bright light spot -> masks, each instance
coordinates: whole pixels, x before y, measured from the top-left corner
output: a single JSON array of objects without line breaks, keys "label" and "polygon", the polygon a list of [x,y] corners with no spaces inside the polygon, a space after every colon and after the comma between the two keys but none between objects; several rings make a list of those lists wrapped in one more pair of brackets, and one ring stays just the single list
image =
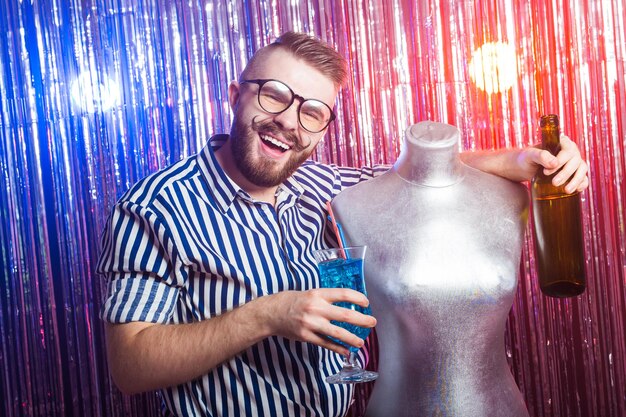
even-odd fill
[{"label": "bright light spot", "polygon": [[501,42],[494,42],[485,44],[473,52],[469,65],[470,77],[479,88],[489,93],[500,92],[504,92],[515,84],[517,76],[517,60],[514,47],[509,44]]},{"label": "bright light spot", "polygon": [[120,94],[119,86],[105,75],[100,75],[100,84],[97,80],[91,73],[87,71],[80,74],[78,78],[71,83],[71,96],[74,104],[81,108],[88,113],[94,113],[98,111],[104,112],[119,104]]}]

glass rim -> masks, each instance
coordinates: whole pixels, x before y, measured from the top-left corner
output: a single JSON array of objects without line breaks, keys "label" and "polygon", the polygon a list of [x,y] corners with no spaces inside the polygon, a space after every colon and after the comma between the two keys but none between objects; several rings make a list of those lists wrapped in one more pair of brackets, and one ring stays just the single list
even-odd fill
[{"label": "glass rim", "polygon": [[317,249],[312,252],[315,252],[327,251],[340,250],[349,250],[354,249],[367,248],[367,245],[351,245],[353,246],[339,247],[327,248]]},{"label": "glass rim", "polygon": [[354,245],[356,246],[339,247],[320,249],[315,249],[312,253],[317,262],[320,262],[324,260],[329,260],[341,258],[346,259],[354,258],[355,259],[364,258],[367,251],[367,245]]}]

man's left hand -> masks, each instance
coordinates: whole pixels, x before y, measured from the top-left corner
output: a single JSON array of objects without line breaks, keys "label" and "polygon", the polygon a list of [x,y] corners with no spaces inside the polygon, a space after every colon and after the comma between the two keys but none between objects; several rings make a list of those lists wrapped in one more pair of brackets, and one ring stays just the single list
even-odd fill
[{"label": "man's left hand", "polygon": [[517,161],[520,171],[525,173],[525,179],[530,180],[535,175],[538,166],[544,167],[544,174],[550,175],[560,170],[554,177],[552,182],[556,187],[567,183],[564,190],[569,193],[584,191],[589,186],[588,171],[588,165],[582,158],[577,145],[565,135],[561,133],[560,140],[561,150],[555,157],[548,151],[533,147],[526,148],[521,151],[517,157]]}]

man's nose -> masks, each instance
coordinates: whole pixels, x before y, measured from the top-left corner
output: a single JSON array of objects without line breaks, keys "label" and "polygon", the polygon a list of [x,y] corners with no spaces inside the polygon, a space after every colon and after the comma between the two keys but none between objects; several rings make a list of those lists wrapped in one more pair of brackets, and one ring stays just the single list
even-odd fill
[{"label": "man's nose", "polygon": [[298,117],[298,110],[299,104],[297,100],[294,100],[289,107],[282,112],[274,116],[274,122],[278,124],[283,128],[287,130],[294,130],[298,129],[299,124]]}]

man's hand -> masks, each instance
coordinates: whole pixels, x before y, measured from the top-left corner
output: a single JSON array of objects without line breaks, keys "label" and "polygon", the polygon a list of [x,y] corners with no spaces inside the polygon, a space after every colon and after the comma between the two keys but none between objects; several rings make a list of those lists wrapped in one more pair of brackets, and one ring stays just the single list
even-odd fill
[{"label": "man's hand", "polygon": [[531,180],[539,167],[544,167],[544,174],[548,175],[552,174],[560,169],[560,172],[554,177],[552,182],[555,186],[559,186],[567,182],[564,190],[569,193],[578,192],[582,191],[588,187],[589,181],[587,176],[588,166],[581,156],[577,145],[565,135],[561,134],[560,139],[561,150],[555,157],[548,151],[532,147],[526,148],[519,153],[517,160],[521,171],[525,173],[523,176],[525,180]]},{"label": "man's hand", "polygon": [[349,289],[338,289],[327,288],[305,291],[283,291],[257,300],[261,302],[266,298],[268,308],[264,312],[266,321],[271,327],[271,333],[290,339],[313,343],[346,356],[350,352],[344,347],[331,341],[327,336],[332,337],[355,347],[362,347],[364,341],[348,331],[331,323],[332,320],[350,323],[362,327],[374,327],[376,323],[376,318],[349,309],[332,305],[335,302],[347,302],[365,307],[369,305],[369,301],[362,293]]}]

